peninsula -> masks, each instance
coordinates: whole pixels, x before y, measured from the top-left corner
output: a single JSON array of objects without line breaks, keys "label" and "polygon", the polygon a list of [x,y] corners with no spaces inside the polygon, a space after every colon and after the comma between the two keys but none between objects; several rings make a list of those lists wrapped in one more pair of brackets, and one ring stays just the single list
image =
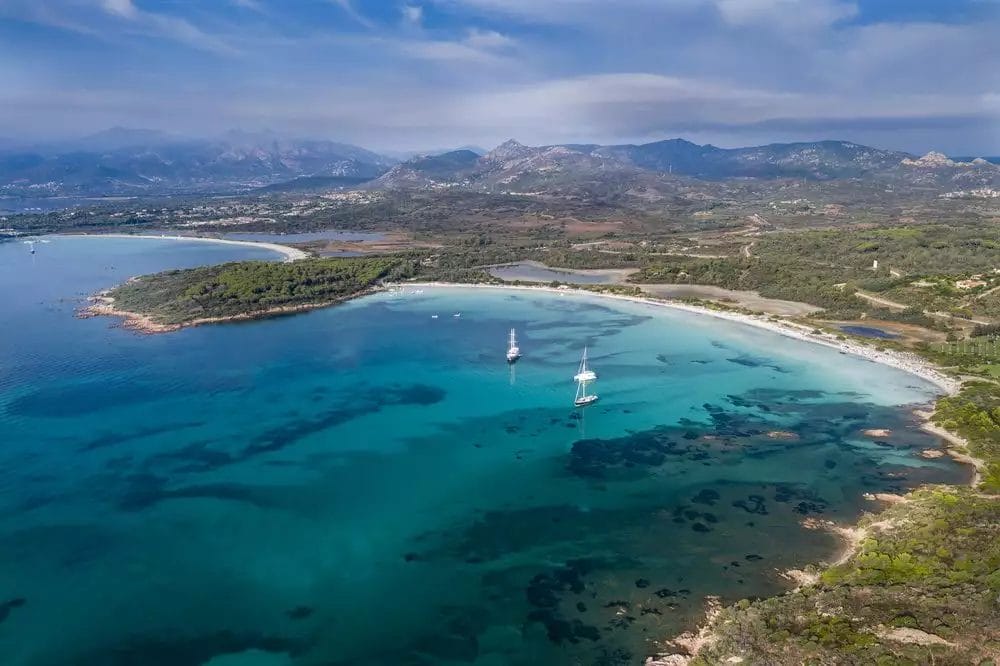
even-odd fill
[{"label": "peninsula", "polygon": [[259,261],[234,262],[220,265],[170,271],[133,278],[123,284],[92,297],[92,303],[80,312],[83,317],[104,315],[122,317],[126,328],[146,333],[167,332],[201,324],[256,319],[324,307],[371,291],[381,279],[405,277],[413,268],[408,262],[394,258],[355,257],[351,258],[316,258],[283,263]]}]

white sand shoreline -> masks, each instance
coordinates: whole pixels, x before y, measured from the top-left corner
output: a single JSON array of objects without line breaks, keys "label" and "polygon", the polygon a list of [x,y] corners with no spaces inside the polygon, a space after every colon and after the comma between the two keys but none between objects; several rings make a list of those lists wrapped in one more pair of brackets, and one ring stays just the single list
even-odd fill
[{"label": "white sand shoreline", "polygon": [[161,240],[182,241],[195,241],[251,247],[273,251],[283,256],[285,262],[295,261],[307,258],[309,254],[302,250],[292,247],[275,243],[265,242],[226,239],[198,236],[170,235],[133,234],[109,233],[107,234],[53,234],[52,237],[81,238],[115,238]]},{"label": "white sand shoreline", "polygon": [[818,344],[880,364],[898,369],[918,377],[938,387],[944,394],[953,395],[958,392],[961,383],[939,371],[932,363],[914,354],[890,350],[879,351],[870,346],[849,340],[838,340],[835,335],[825,333],[817,334],[809,327],[783,320],[775,321],[768,317],[713,309],[689,304],[646,297],[629,296],[569,288],[555,288],[546,286],[471,284],[436,282],[409,282],[392,285],[396,287],[494,289],[529,291],[576,295],[585,295],[669,308],[714,317],[763,329],[788,337],[811,343]]}]

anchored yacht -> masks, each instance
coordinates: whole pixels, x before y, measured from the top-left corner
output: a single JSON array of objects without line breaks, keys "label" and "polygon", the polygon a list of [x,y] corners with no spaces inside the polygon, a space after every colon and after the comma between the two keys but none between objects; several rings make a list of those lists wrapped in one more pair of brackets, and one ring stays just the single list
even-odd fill
[{"label": "anchored yacht", "polygon": [[574,403],[575,407],[585,407],[595,402],[600,398],[595,394],[588,394],[587,389],[589,384],[597,380],[597,376],[595,372],[587,367],[587,348],[585,348],[578,372],[573,378],[577,383],[577,391]]},{"label": "anchored yacht", "polygon": [[516,332],[513,327],[510,331],[508,349],[506,355],[507,362],[511,364],[515,363],[522,356],[516,339]]}]

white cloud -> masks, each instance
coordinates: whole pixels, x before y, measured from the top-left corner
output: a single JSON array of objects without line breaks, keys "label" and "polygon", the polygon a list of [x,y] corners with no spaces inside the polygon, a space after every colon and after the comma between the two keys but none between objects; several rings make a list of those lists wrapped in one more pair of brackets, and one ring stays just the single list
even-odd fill
[{"label": "white cloud", "polygon": [[139,11],[135,6],[131,0],[101,0],[101,5],[104,10],[110,14],[131,20],[139,17]]},{"label": "white cloud", "polygon": [[404,21],[410,25],[419,26],[422,24],[423,16],[423,8],[418,5],[411,5],[407,4],[402,7],[402,13]]},{"label": "white cloud", "polygon": [[461,64],[497,65],[509,61],[508,52],[517,44],[514,40],[496,31],[471,28],[459,40],[432,40],[428,39],[399,41],[381,39],[380,42],[386,45],[393,45],[401,52],[409,56],[422,60]]},{"label": "white cloud", "polygon": [[[106,81],[118,81],[107,94],[60,101],[62,94],[96,88],[99,79],[73,79],[75,69],[60,61],[49,73],[0,43],[0,61],[26,74],[16,93],[0,87],[0,124],[14,128],[46,120],[96,129],[116,124],[152,125],[181,130],[215,126],[271,127],[324,135],[385,147],[482,143],[512,135],[529,142],[596,141],[706,134],[775,138],[796,132],[804,138],[867,138],[870,142],[897,141],[897,128],[908,123],[929,135],[943,127],[968,141],[985,141],[1000,153],[1000,134],[987,126],[998,115],[1000,44],[997,21],[865,23],[853,20],[858,8],[849,0],[399,0],[390,4],[398,19],[374,21],[356,11],[370,6],[359,0],[325,0],[332,21],[301,25],[282,3],[267,1],[268,22],[232,21],[234,4],[253,9],[261,0],[226,0],[229,15],[184,2],[155,4],[147,0],[0,0],[0,17],[9,16],[94,36],[107,42]],[[157,75],[131,79],[127,68],[117,69],[124,47],[147,36],[170,40],[213,53],[241,52],[241,58],[202,58],[203,69],[174,73],[167,57],[141,61],[151,48],[136,49],[135,71],[148,65]],[[850,133],[864,125],[882,127],[868,135]],[[447,21],[429,21],[432,16],[453,12]]]},{"label": "white cloud", "polygon": [[503,59],[485,49],[475,47],[465,43],[456,41],[422,40],[420,41],[410,41],[397,43],[398,50],[404,54],[420,60],[459,64],[499,64]]},{"label": "white cloud", "polygon": [[752,25],[791,30],[825,28],[837,22],[857,16],[858,8],[855,3],[841,0],[713,0],[724,21],[730,25],[741,26]]},{"label": "white cloud", "polygon": [[464,43],[471,47],[479,49],[501,49],[509,47],[515,43],[513,39],[494,30],[483,30],[476,28],[468,29]]},{"label": "white cloud", "polygon": [[206,32],[183,18],[167,14],[142,10],[131,0],[101,0],[86,2],[75,0],[52,0],[46,3],[35,0],[0,0],[0,15],[99,38],[106,41],[113,41],[116,36],[127,35],[138,35],[162,38],[182,43],[197,49],[223,54],[233,54],[237,51],[222,38]]}]

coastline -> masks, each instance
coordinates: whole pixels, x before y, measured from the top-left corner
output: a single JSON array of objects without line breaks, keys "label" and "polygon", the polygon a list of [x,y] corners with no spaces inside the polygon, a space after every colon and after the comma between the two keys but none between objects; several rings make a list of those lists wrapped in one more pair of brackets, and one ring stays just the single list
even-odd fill
[{"label": "coastline", "polygon": [[247,241],[216,238],[200,236],[168,235],[138,234],[120,234],[116,233],[96,234],[82,233],[78,234],[51,234],[54,237],[91,238],[115,238],[181,241],[195,241],[258,248],[272,251],[282,255],[284,262],[298,261],[310,257],[309,253],[294,247],[269,242]]},{"label": "coastline", "polygon": [[[849,340],[839,340],[834,334],[814,332],[812,328],[785,320],[775,320],[770,317],[716,309],[645,296],[629,296],[581,289],[544,286],[437,282],[417,282],[386,283],[385,288],[419,287],[424,288],[482,289],[509,290],[590,296],[673,309],[716,318],[751,326],[802,341],[821,345],[914,375],[936,386],[946,395],[956,395],[962,383],[942,373],[929,361],[910,353],[886,350],[877,350],[867,345]],[[375,288],[334,301],[282,307],[256,312],[222,317],[202,318],[176,324],[159,324],[144,314],[117,309],[106,291],[91,297],[92,303],[80,311],[79,317],[111,316],[124,318],[124,328],[150,334],[170,332],[199,325],[235,321],[247,321],[323,308],[381,291]],[[290,247],[246,241],[230,241],[219,239],[197,238],[204,241],[267,247],[276,251],[280,248],[306,256],[302,251]],[[92,237],[162,238],[158,236],[112,235],[100,234]],[[285,253],[286,261],[295,261],[289,257],[298,255]],[[196,237],[167,237],[185,240]]]},{"label": "coastline", "polygon": [[[876,349],[863,343],[837,339],[836,334],[814,332],[813,328],[799,323],[733,311],[717,310],[706,307],[643,296],[632,296],[581,289],[520,285],[426,282],[398,282],[384,285],[389,288],[500,289],[568,295],[608,298],[645,305],[665,307],[751,326],[802,341],[818,344],[914,375],[936,386],[942,394],[955,395],[962,383],[940,372],[932,362],[911,353]],[[142,333],[162,333],[203,324],[233,321],[246,321],[317,309],[384,291],[377,287],[330,302],[307,304],[225,317],[199,319],[179,324],[161,325],[141,314],[116,310],[113,299],[104,294],[92,297],[93,304],[82,312],[80,316],[122,316],[124,327]],[[804,526],[813,529],[825,529],[839,537],[843,542],[829,562],[818,563],[818,570],[778,572],[796,584],[794,591],[815,584],[821,571],[846,563],[856,556],[864,539],[887,527],[898,528],[898,524],[888,525],[884,520],[867,518],[854,525],[818,524]],[[709,601],[705,620],[696,628],[664,643],[684,651],[680,654],[665,654],[647,658],[647,666],[678,666],[689,663],[702,649],[712,645],[722,609],[718,601]],[[965,441],[934,424],[932,411],[915,410],[913,414],[924,422],[920,427],[944,441],[943,449],[957,461],[971,465],[974,470],[970,484],[976,487],[982,462],[958,450]],[[884,504],[896,503],[905,504],[911,499],[907,496],[874,496],[867,498]]]},{"label": "coastline", "polygon": [[867,345],[849,340],[838,340],[835,335],[827,333],[815,333],[809,327],[789,321],[774,320],[766,316],[754,315],[731,311],[717,310],[705,307],[650,297],[620,295],[580,289],[522,285],[471,284],[439,282],[407,282],[388,285],[395,287],[498,289],[595,296],[646,305],[664,307],[696,314],[700,314],[760,328],[791,338],[828,347],[912,374],[936,386],[946,395],[955,395],[962,383],[939,371],[932,363],[914,354],[887,350],[879,351]]},{"label": "coastline", "polygon": [[349,295],[339,299],[317,303],[309,303],[292,306],[283,306],[255,312],[219,317],[204,317],[180,323],[165,324],[154,321],[149,315],[118,309],[114,305],[114,298],[103,292],[89,298],[91,304],[78,311],[77,318],[85,319],[106,316],[122,319],[121,327],[138,333],[150,335],[173,332],[206,324],[253,321],[325,308],[357,298],[375,293],[377,290],[371,289],[360,293]]},{"label": "coastline", "polygon": [[[834,334],[812,332],[811,328],[789,321],[775,320],[766,316],[710,309],[706,307],[646,297],[604,293],[581,289],[542,286],[473,284],[435,282],[410,282],[391,285],[395,287],[500,289],[594,296],[668,308],[709,316],[759,328],[802,341],[821,345],[914,375],[936,386],[942,395],[953,396],[959,392],[962,382],[945,375],[931,362],[911,353],[875,349],[867,345],[849,340],[838,340]],[[716,624],[724,611],[717,598],[708,597],[703,621],[696,627],[665,642],[683,652],[650,656],[645,661],[645,666],[686,666],[716,640]],[[846,526],[825,521],[814,524],[803,523],[804,528],[826,530],[841,540],[841,546],[830,562],[819,562],[818,567],[823,570],[846,564],[859,553],[863,541],[876,530],[889,527],[885,519]],[[979,484],[982,461],[955,448],[966,445],[963,439],[932,423],[933,411],[914,410],[914,414],[923,421],[921,429],[940,438],[946,444],[943,450],[957,462],[968,464],[974,469],[968,486],[974,489]],[[793,592],[817,584],[820,572],[791,569],[777,574],[794,584]],[[902,496],[874,496],[870,499],[886,504],[907,504],[909,494]]]},{"label": "coastline", "polygon": [[916,412],[917,416],[924,420],[921,429],[930,434],[934,435],[947,442],[949,446],[945,447],[945,452],[954,460],[961,463],[967,464],[973,467],[974,473],[970,485],[974,488],[978,486],[982,479],[984,461],[964,452],[968,450],[968,442],[963,438],[939,426],[932,421],[934,412]]}]

